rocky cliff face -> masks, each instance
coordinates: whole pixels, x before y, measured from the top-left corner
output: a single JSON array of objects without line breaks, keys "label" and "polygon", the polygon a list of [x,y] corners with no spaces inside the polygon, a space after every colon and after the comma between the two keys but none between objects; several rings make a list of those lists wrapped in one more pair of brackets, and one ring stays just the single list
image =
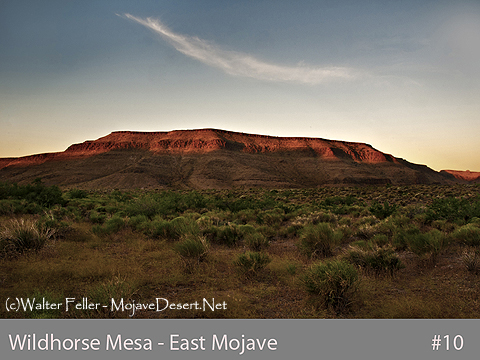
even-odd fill
[{"label": "rocky cliff face", "polygon": [[313,138],[265,136],[210,129],[163,132],[142,132],[120,131],[95,140],[73,145],[63,152],[34,155],[25,157],[0,159],[0,181],[29,182],[39,177],[46,183],[68,187],[91,188],[206,188],[259,187],[274,188],[299,187],[312,187],[330,184],[338,185],[385,184],[451,183],[459,181],[451,173],[439,173],[423,165],[417,165],[381,152],[366,144]]},{"label": "rocky cliff face", "polygon": [[398,163],[397,159],[390,155],[383,153],[364,143],[359,143],[327,140],[318,138],[290,137],[278,137],[241,133],[212,129],[203,129],[199,130],[185,130],[166,132],[142,132],[122,131],[114,132],[104,137],[94,140],[72,145],[63,152],[59,153],[48,153],[16,158],[0,159],[0,168],[8,166],[26,166],[39,164],[52,160],[59,160],[76,159],[100,154],[114,150],[146,150],[159,154],[203,154],[222,149],[247,153],[297,152],[302,151],[310,152],[325,159],[350,159],[356,162],[367,163],[378,163],[387,162]]}]

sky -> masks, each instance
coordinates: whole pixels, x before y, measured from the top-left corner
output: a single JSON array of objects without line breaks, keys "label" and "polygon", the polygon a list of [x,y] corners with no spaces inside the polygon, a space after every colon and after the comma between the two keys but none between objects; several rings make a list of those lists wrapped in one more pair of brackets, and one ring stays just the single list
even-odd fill
[{"label": "sky", "polygon": [[128,1],[1,0],[0,5],[0,157],[16,157],[39,153],[64,151],[71,144],[96,139],[117,130],[152,131],[210,128],[276,136],[312,137],[368,143],[378,150],[437,170],[446,169],[480,171],[480,1],[416,1],[252,0],[224,1],[220,0]]}]

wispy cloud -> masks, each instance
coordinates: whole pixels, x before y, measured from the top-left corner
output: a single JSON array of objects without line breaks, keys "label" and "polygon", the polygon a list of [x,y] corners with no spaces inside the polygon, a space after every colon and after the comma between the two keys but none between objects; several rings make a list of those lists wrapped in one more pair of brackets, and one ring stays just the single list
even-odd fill
[{"label": "wispy cloud", "polygon": [[125,17],[145,26],[160,35],[180,52],[205,64],[222,70],[227,74],[252,78],[260,80],[297,83],[306,84],[317,84],[334,80],[352,80],[360,76],[361,72],[351,68],[341,67],[313,67],[300,65],[294,66],[287,66],[261,61],[248,54],[239,52],[223,50],[218,46],[205,40],[195,37],[178,34],[172,31],[158,20],[150,18],[142,19],[126,13]]}]

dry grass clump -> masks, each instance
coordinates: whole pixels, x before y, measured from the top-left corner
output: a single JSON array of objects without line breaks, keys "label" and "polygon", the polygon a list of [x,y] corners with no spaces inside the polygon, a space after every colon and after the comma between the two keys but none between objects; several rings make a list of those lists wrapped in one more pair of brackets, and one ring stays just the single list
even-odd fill
[{"label": "dry grass clump", "polygon": [[22,219],[12,219],[4,228],[0,233],[0,252],[4,254],[21,253],[31,250],[40,250],[45,244],[55,233],[53,229],[41,227],[38,222],[30,219]]},{"label": "dry grass clump", "polygon": [[354,295],[357,290],[359,280],[358,273],[355,267],[347,261],[341,260],[329,260],[313,264],[307,271],[302,280],[304,286],[307,291],[312,294],[319,295],[323,300],[326,306],[331,307],[338,313],[345,311],[352,301]]},{"label": "dry grass clump", "polygon": [[356,246],[350,246],[350,247],[345,256],[346,260],[364,270],[367,272],[371,272],[375,275],[387,274],[393,277],[398,270],[405,268],[394,249],[390,246],[379,247],[373,244],[368,248],[363,248]]},{"label": "dry grass clump", "polygon": [[199,263],[204,260],[207,255],[209,247],[208,242],[206,238],[202,236],[198,236],[191,234],[184,235],[182,240],[176,243],[173,248],[175,252],[179,254],[184,262],[185,268],[188,272],[192,272]]},{"label": "dry grass clump", "polygon": [[316,225],[308,225],[303,229],[299,245],[298,245],[301,252],[313,259],[319,257],[328,257],[333,255],[333,249],[341,240],[343,236],[342,232],[333,230],[329,223],[320,223]]},{"label": "dry grass clump", "polygon": [[240,272],[246,275],[254,275],[265,268],[271,261],[271,258],[267,254],[260,252],[247,252],[238,255],[234,263],[238,268]]},{"label": "dry grass clump", "polygon": [[469,272],[475,273],[475,274],[479,272],[480,268],[480,254],[479,250],[465,250],[462,254],[460,259],[462,263]]}]

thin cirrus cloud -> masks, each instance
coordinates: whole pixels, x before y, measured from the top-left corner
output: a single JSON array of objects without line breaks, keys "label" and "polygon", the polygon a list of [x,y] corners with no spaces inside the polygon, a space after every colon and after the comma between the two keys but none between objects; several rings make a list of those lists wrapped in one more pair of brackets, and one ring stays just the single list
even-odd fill
[{"label": "thin cirrus cloud", "polygon": [[158,20],[150,18],[142,19],[126,13],[125,17],[147,27],[158,34],[172,45],[178,51],[207,65],[220,69],[230,75],[253,78],[259,80],[296,83],[303,84],[317,84],[335,80],[352,80],[357,78],[360,74],[360,72],[350,68],[342,67],[311,67],[299,65],[297,66],[285,66],[272,63],[268,63],[257,59],[251,55],[239,52],[223,50],[216,45],[199,38],[178,34],[172,31]]}]

